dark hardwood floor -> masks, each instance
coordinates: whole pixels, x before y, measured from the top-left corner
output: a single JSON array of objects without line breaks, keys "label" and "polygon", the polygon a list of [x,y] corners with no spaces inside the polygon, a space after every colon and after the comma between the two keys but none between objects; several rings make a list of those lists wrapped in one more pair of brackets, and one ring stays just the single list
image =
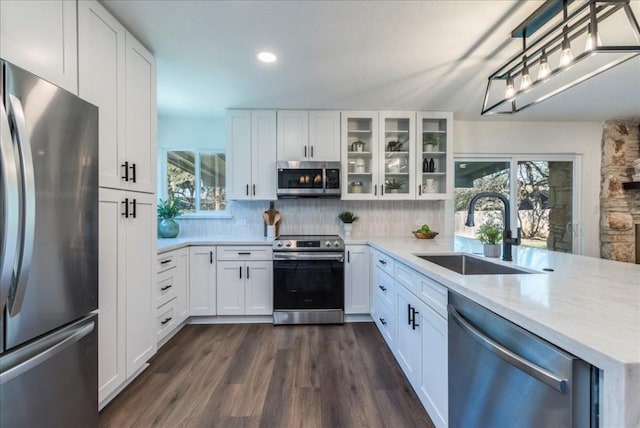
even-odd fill
[{"label": "dark hardwood floor", "polygon": [[150,360],[150,367],[100,413],[100,427],[324,427],[434,427],[373,323],[351,323],[340,326],[273,326],[268,324],[208,325],[187,325]]}]

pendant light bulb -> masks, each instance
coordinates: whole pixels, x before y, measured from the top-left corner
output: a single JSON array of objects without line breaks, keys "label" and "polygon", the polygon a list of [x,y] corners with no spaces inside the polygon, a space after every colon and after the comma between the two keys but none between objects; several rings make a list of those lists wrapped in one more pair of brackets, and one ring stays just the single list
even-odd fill
[{"label": "pendant light bulb", "polygon": [[565,35],[561,47],[562,49],[559,63],[560,67],[566,67],[573,62],[573,55],[568,37]]},{"label": "pendant light bulb", "polygon": [[599,46],[603,45],[600,37],[596,30],[595,37],[595,47],[593,43],[594,41],[591,24],[588,24],[588,35],[585,46],[585,51],[591,51]]},{"label": "pendant light bulb", "polygon": [[542,51],[538,72],[538,80],[543,80],[545,79],[551,74],[551,70],[549,65],[547,56],[545,51]]},{"label": "pendant light bulb", "polygon": [[512,99],[515,95],[515,90],[513,77],[509,75],[507,78],[506,90],[505,97],[507,99]]},{"label": "pendant light bulb", "polygon": [[526,62],[523,67],[521,80],[520,83],[520,90],[522,91],[526,90],[530,88],[532,84],[532,81],[530,75],[528,65],[527,67]]}]

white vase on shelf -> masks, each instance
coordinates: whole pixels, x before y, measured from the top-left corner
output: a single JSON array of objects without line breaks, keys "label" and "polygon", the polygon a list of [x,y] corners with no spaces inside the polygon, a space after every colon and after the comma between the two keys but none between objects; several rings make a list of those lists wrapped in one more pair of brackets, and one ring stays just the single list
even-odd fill
[{"label": "white vase on shelf", "polygon": [[344,236],[342,237],[347,238],[351,237],[352,229],[352,223],[343,223]]}]

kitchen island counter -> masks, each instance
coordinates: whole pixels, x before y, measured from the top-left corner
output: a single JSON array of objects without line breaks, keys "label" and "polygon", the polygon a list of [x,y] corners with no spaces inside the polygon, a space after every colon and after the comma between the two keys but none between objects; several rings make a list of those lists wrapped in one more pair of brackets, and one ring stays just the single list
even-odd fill
[{"label": "kitchen island counter", "polygon": [[433,240],[420,240],[413,238],[372,238],[368,240],[369,245],[388,254],[419,272],[438,281],[450,289],[465,296],[509,320],[603,370],[603,392],[602,415],[605,427],[640,427],[640,265],[522,247],[513,247],[514,262],[504,262],[498,259],[489,259],[495,263],[526,268],[540,273],[513,275],[462,275],[417,257],[416,254],[435,254],[456,252],[481,253],[481,246],[470,240],[440,236]]}]

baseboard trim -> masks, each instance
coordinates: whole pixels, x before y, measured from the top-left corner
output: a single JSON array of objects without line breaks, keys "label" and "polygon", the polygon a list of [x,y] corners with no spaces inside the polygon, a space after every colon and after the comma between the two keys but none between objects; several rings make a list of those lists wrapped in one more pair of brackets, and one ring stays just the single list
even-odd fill
[{"label": "baseboard trim", "polygon": [[[186,324],[234,324],[257,323],[273,323],[273,315],[257,315],[255,316],[191,316],[186,320]],[[369,314],[350,314],[345,316],[345,323],[369,322],[373,321]]]}]

